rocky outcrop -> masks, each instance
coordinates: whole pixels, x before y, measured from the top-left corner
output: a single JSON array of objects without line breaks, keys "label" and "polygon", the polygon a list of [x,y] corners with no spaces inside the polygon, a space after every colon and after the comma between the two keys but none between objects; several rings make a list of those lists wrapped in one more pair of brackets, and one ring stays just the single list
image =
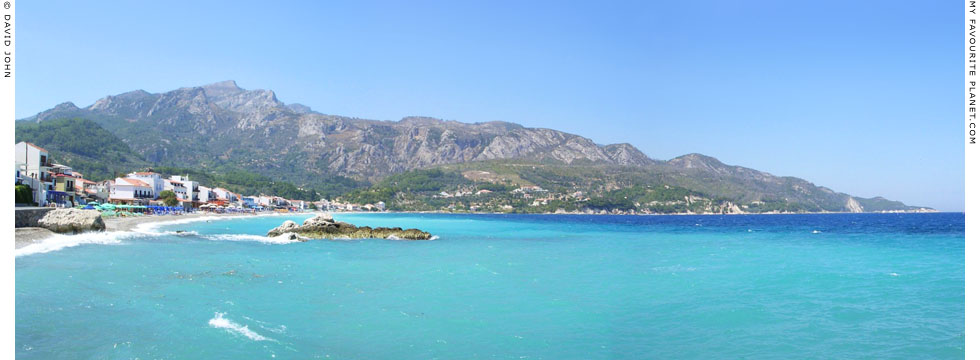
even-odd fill
[{"label": "rocky outcrop", "polygon": [[288,233],[290,238],[299,241],[306,241],[302,238],[321,239],[345,239],[370,238],[412,240],[431,240],[432,234],[416,229],[409,229],[382,227],[373,228],[366,226],[356,226],[348,223],[335,221],[329,214],[320,214],[306,220],[301,226],[290,220],[285,221],[282,225],[269,231],[267,237],[278,237]]},{"label": "rocky outcrop", "polygon": [[42,218],[38,221],[38,225],[41,227],[57,233],[78,233],[88,231],[104,231],[106,227],[102,219],[99,211],[95,210],[67,209],[57,209],[49,212]]}]

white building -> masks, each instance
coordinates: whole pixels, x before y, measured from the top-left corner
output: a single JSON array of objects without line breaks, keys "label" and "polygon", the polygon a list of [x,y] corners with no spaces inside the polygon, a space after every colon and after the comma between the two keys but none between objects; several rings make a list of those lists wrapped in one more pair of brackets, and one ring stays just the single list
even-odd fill
[{"label": "white building", "polygon": [[183,183],[179,181],[177,181],[170,179],[166,179],[164,182],[164,190],[168,190],[174,192],[178,200],[187,198],[187,189]]},{"label": "white building", "polygon": [[174,193],[178,193],[178,197],[180,200],[191,201],[199,201],[199,182],[189,180],[186,176],[179,176],[175,175],[170,177],[169,181],[175,189],[183,186],[183,188],[179,194],[176,189]]},{"label": "white building", "polygon": [[199,201],[205,203],[218,200],[216,193],[210,188],[202,186],[199,186]]},{"label": "white building", "polygon": [[237,202],[241,199],[239,195],[226,189],[220,187],[212,189],[216,197],[220,200],[224,200],[230,202]]},{"label": "white building", "polygon": [[15,143],[15,167],[18,175],[17,182],[29,186],[33,190],[34,196],[34,202],[41,206],[47,205],[47,192],[53,189],[53,178],[51,172],[51,163],[49,153],[44,149],[28,142]]},{"label": "white building", "polygon": [[160,174],[152,172],[132,172],[134,173],[127,174],[127,178],[137,179],[149,184],[153,192],[153,197],[154,199],[158,198],[160,193],[165,189],[166,180],[162,178]]},{"label": "white building", "polygon": [[153,191],[151,185],[139,179],[127,178],[116,178],[112,185],[110,190],[109,201],[115,203],[131,204],[136,203],[144,203],[154,198]]}]

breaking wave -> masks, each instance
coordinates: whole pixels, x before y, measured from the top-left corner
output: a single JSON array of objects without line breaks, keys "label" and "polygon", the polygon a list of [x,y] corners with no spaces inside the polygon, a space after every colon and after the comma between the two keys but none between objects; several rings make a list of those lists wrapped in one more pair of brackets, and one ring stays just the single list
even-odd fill
[{"label": "breaking wave", "polygon": [[131,232],[88,232],[72,235],[56,234],[44,239],[40,242],[31,244],[14,250],[15,257],[44,253],[55,251],[84,244],[96,244],[117,245],[122,243],[122,239],[140,236],[140,234]]},{"label": "breaking wave", "polygon": [[209,326],[216,328],[223,329],[229,332],[241,335],[255,341],[276,341],[274,340],[261,335],[249,329],[247,325],[242,325],[225,318],[226,313],[215,312],[215,316],[208,321]]},{"label": "breaking wave", "polygon": [[269,237],[260,235],[242,234],[216,234],[214,235],[206,235],[202,237],[210,240],[223,241],[250,241],[274,244],[282,244],[295,243],[299,241],[289,240],[289,234],[285,234],[275,237]]}]

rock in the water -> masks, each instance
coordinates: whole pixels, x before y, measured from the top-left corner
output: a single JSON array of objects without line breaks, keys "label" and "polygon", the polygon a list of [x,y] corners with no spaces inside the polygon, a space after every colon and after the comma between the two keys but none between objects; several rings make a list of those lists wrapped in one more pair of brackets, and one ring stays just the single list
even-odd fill
[{"label": "rock in the water", "polygon": [[268,237],[273,237],[287,233],[292,232],[292,230],[297,228],[300,226],[291,220],[287,220],[281,225],[271,230],[267,234]]},{"label": "rock in the water", "polygon": [[276,237],[285,234],[294,233],[304,242],[305,238],[324,239],[334,239],[343,238],[347,239],[364,238],[398,239],[411,240],[428,240],[432,238],[432,234],[416,229],[403,229],[399,227],[391,228],[385,227],[373,228],[365,226],[358,227],[348,223],[334,221],[330,214],[319,214],[304,221],[302,225],[298,225],[294,222],[287,220],[281,225],[269,231],[267,236]]},{"label": "rock in the water", "polygon": [[49,212],[41,219],[38,222],[39,226],[58,233],[76,233],[88,231],[104,231],[106,227],[99,211],[95,210],[85,210],[73,209],[56,209]]},{"label": "rock in the water", "polygon": [[291,232],[282,235],[280,236],[284,236],[287,240],[294,241],[304,242],[310,239],[302,237],[295,233]]},{"label": "rock in the water", "polygon": [[315,216],[305,220],[303,223],[303,226],[325,226],[335,222],[334,221],[331,215],[327,213],[320,213]]}]

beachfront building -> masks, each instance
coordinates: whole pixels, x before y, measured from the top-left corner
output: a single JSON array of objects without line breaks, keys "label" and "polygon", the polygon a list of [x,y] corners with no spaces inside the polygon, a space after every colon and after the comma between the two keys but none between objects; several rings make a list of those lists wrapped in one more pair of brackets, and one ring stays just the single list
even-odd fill
[{"label": "beachfront building", "polygon": [[210,188],[203,186],[199,186],[199,201],[203,203],[215,202],[219,200],[215,192]]},{"label": "beachfront building", "polygon": [[105,180],[98,183],[95,187],[97,200],[104,203],[108,202],[111,194],[111,190],[114,184],[114,180]]},{"label": "beachfront building", "polygon": [[158,198],[160,193],[165,190],[166,180],[160,174],[153,172],[135,172],[129,173],[126,177],[128,178],[140,180],[150,185],[153,192],[153,197],[154,199]]},{"label": "beachfront building", "polygon": [[289,201],[282,197],[274,196],[261,195],[256,198],[257,205],[268,208],[285,207],[291,206],[290,205]]},{"label": "beachfront building", "polygon": [[288,203],[290,207],[298,209],[305,210],[307,207],[309,203],[303,200],[286,200]]},{"label": "beachfront building", "polygon": [[139,205],[148,204],[154,197],[151,185],[139,179],[127,178],[116,178],[113,182],[110,191],[109,202],[116,204]]},{"label": "beachfront building", "polygon": [[84,198],[86,202],[91,202],[98,201],[97,193],[98,193],[97,186],[98,188],[98,183],[83,178],[79,176],[75,181],[75,192],[79,197]]},{"label": "beachfront building", "polygon": [[28,142],[20,142],[15,145],[15,168],[17,171],[17,182],[28,186],[32,189],[34,202],[43,207],[48,201],[48,191],[53,190],[53,179],[50,173],[51,167],[50,157],[48,152],[44,149]]},{"label": "beachfront building", "polygon": [[199,202],[199,182],[189,180],[186,176],[180,176],[176,175],[170,177],[169,181],[175,189],[179,188],[180,192],[176,190],[174,191],[177,195],[178,199],[193,202]]},{"label": "beachfront building", "polygon": [[178,200],[187,198],[187,188],[182,182],[171,179],[166,179],[164,182],[164,190],[168,190],[174,192]]},{"label": "beachfront building", "polygon": [[53,174],[53,189],[48,191],[47,199],[49,203],[54,203],[60,206],[74,206],[77,202],[75,191],[75,186],[76,178],[70,175],[60,173],[56,174]]},{"label": "beachfront building", "polygon": [[57,174],[53,176],[54,178],[54,190],[59,192],[70,193],[74,193],[75,191],[76,178],[70,175],[62,174]]},{"label": "beachfront building", "polygon": [[246,208],[255,208],[259,206],[258,199],[258,197],[252,196],[245,196],[241,198],[242,206]]},{"label": "beachfront building", "polygon": [[212,189],[217,199],[223,200],[229,203],[236,203],[240,201],[240,196],[237,194],[226,189],[220,187]]}]

